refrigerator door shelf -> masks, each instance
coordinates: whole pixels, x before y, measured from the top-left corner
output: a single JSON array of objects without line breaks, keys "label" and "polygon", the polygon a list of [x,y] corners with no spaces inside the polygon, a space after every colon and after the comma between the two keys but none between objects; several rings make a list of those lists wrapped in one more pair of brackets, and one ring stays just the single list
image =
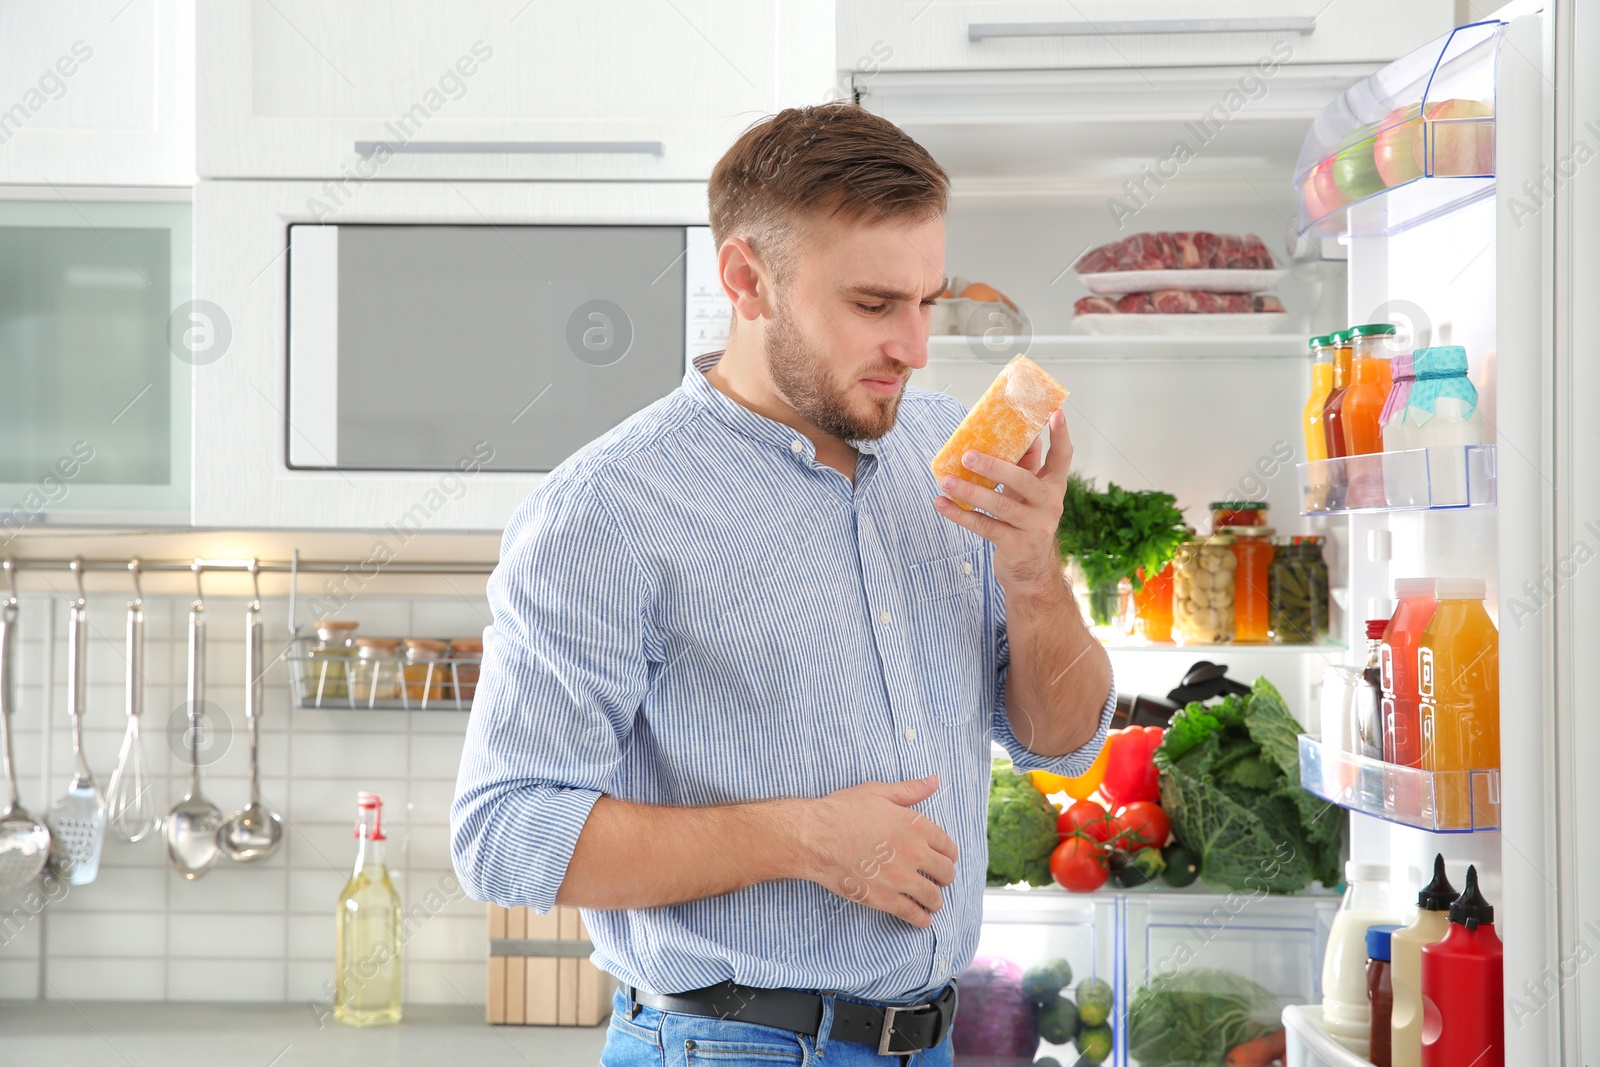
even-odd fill
[{"label": "refrigerator door shelf", "polygon": [[1308,791],[1340,807],[1389,822],[1439,833],[1465,833],[1500,828],[1500,773],[1498,769],[1432,771],[1396,765],[1339,750],[1308,735],[1299,736],[1300,784]]},{"label": "refrigerator door shelf", "polygon": [[1452,445],[1314,461],[1297,465],[1303,515],[1318,515],[1491,507],[1496,505],[1496,445]]},{"label": "refrigerator door shelf", "polygon": [[1286,1055],[1285,1064],[1289,1067],[1371,1067],[1369,1061],[1345,1048],[1326,1033],[1322,1026],[1321,1008],[1317,1005],[1290,1005],[1284,1008],[1282,1017],[1286,1031]]},{"label": "refrigerator door shelf", "polygon": [[1496,167],[1496,95],[1500,50],[1507,24],[1495,19],[1456,28],[1357,83],[1329,104],[1314,123],[1303,144],[1295,170],[1299,204],[1298,231],[1309,237],[1392,235],[1494,194]]}]

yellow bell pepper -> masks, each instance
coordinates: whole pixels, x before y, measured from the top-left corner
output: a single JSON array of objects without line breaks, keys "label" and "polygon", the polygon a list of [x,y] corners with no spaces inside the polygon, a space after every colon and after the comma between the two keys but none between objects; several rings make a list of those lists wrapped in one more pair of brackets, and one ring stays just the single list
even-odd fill
[{"label": "yellow bell pepper", "polygon": [[1087,800],[1099,787],[1105,775],[1110,753],[1110,745],[1103,746],[1090,768],[1083,775],[1071,778],[1049,772],[1037,770],[1030,772],[1030,777],[1035,787],[1046,796],[1064,792],[1075,801]]}]

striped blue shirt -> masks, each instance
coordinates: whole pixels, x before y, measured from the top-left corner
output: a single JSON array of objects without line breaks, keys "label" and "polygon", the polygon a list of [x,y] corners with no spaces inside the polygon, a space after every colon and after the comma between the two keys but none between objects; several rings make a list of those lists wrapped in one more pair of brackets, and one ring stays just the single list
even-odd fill
[{"label": "striped blue shirt", "polygon": [[757,987],[827,989],[869,999],[908,1001],[960,972],[976,952],[986,871],[986,812],[992,738],[1023,768],[1080,775],[1100,748],[1116,700],[1113,687],[1094,740],[1074,754],[1049,758],[1030,752],[1009,728],[1003,688],[1009,657],[1002,590],[993,575],[991,544],[937,514],[930,460],[965,414],[961,404],[943,393],[906,389],[894,429],[877,441],[861,441],[855,482],[817,460],[808,438],[727,398],[703,377],[717,354],[699,358],[678,389],[579,451],[550,475],[511,518],[488,590],[492,611],[451,814],[454,868],[472,897],[550,910],[589,811],[600,795],[651,805],[714,805],[784,796],[815,797],[870,781],[894,782],[937,774],[942,786],[917,808],[954,838],[962,857],[930,928],[919,928],[801,880],[766,882],[713,898],[659,908],[583,912],[597,965],[628,984],[662,994],[731,980]]}]

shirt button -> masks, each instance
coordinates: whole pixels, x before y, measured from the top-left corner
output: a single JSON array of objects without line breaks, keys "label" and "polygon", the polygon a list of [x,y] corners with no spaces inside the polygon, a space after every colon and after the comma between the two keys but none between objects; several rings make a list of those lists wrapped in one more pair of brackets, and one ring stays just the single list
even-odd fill
[{"label": "shirt button", "polygon": [[972,572],[972,566],[970,562],[963,562],[963,574],[970,576]]},{"label": "shirt button", "polygon": [[890,624],[891,620],[890,612],[884,611],[880,613],[879,620],[881,624],[886,626]]},{"label": "shirt button", "polygon": [[916,737],[916,732],[914,728],[908,727],[904,731],[904,736],[907,741],[914,741]]},{"label": "shirt button", "polygon": [[804,451],[804,444],[798,439],[791,442],[790,448],[792,453],[798,455]]}]

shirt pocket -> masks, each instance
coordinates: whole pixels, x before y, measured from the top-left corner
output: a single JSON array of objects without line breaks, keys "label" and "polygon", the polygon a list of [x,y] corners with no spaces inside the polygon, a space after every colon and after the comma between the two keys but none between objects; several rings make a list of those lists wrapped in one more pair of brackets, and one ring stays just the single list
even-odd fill
[{"label": "shirt pocket", "polygon": [[910,637],[917,650],[927,707],[935,717],[952,722],[969,722],[986,707],[994,679],[987,669],[989,640],[984,623],[984,560],[980,550],[968,550],[907,566],[904,588],[911,625]]}]

